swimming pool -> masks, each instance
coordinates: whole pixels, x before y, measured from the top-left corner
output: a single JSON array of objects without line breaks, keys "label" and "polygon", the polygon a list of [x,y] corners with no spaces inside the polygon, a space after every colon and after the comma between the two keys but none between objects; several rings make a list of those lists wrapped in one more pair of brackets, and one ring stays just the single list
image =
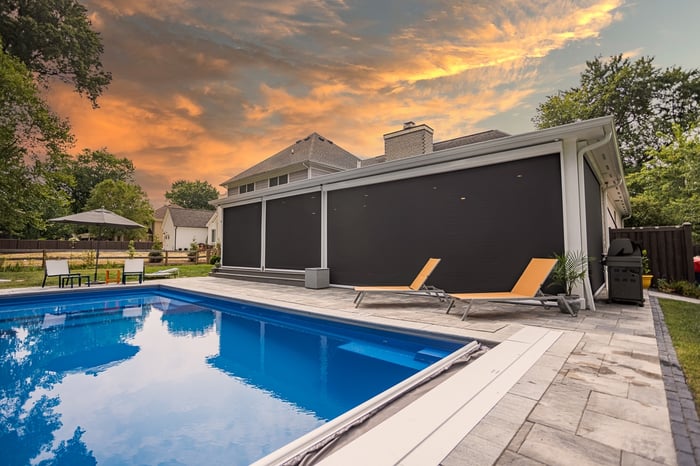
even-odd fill
[{"label": "swimming pool", "polygon": [[465,341],[443,340],[362,327],[247,304],[161,288],[141,288],[46,294],[0,299],[0,447],[6,464],[38,464],[58,458],[72,464],[96,462],[102,464],[249,464],[411,376],[464,345]]}]

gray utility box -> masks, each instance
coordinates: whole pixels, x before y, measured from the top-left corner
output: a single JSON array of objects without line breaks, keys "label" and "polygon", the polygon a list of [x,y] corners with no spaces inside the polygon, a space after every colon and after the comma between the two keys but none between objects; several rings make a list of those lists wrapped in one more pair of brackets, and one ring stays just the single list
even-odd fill
[{"label": "gray utility box", "polygon": [[328,288],[329,286],[329,268],[305,268],[305,288],[315,289]]},{"label": "gray utility box", "polygon": [[642,282],[642,256],[607,256],[606,263],[608,270],[608,300],[615,302],[629,302],[636,303],[641,306],[644,302]]}]

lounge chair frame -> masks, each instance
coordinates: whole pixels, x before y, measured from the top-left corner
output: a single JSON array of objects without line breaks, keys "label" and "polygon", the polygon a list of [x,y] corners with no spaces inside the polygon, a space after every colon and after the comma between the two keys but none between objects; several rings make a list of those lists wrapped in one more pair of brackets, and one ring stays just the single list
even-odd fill
[{"label": "lounge chair frame", "polygon": [[175,277],[179,276],[179,268],[171,268],[169,269],[165,269],[154,272],[144,274],[144,278],[166,278]]},{"label": "lounge chair frame", "polygon": [[573,317],[577,314],[564,297],[544,294],[540,289],[556,264],[557,260],[548,258],[532,258],[511,291],[501,292],[461,293],[449,293],[451,300],[446,313],[449,313],[457,300],[468,301],[461,318],[465,320],[474,302],[479,301],[499,302],[513,304],[531,301],[540,301],[543,306],[548,307],[548,303],[555,302],[562,307],[568,310],[569,314]]},{"label": "lounge chair frame", "polygon": [[126,284],[127,278],[129,276],[134,276],[138,278],[138,282],[141,283],[143,282],[144,274],[144,269],[145,265],[143,259],[126,259],[124,265],[122,273],[122,284]]},{"label": "lounge chair frame", "polygon": [[78,279],[78,285],[82,286],[82,279],[86,278],[88,288],[90,285],[90,279],[88,275],[83,275],[79,273],[70,272],[69,267],[68,260],[64,259],[56,259],[52,260],[46,260],[44,270],[45,272],[42,284],[42,288],[44,288],[48,277],[58,277],[58,284],[59,288],[63,288],[70,281],[70,287],[73,288],[74,280]]},{"label": "lounge chair frame", "polygon": [[406,286],[395,286],[391,285],[387,286],[357,286],[353,288],[357,293],[354,302],[356,309],[360,305],[367,293],[393,293],[425,296],[438,298],[442,303],[449,299],[447,293],[441,289],[430,285],[426,285],[427,280],[442,259],[436,258],[430,258],[426,263],[410,285]]}]

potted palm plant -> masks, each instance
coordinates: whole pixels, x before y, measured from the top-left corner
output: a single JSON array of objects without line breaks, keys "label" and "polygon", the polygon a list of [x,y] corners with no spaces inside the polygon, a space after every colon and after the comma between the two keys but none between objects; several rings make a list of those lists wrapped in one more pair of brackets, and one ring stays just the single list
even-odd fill
[{"label": "potted palm plant", "polygon": [[[564,289],[564,298],[573,312],[577,313],[581,306],[580,296],[573,294],[575,287],[584,280],[587,274],[589,259],[582,251],[567,251],[560,254],[554,254],[557,261],[552,272],[552,278],[555,283]],[[561,312],[570,312],[561,302],[560,307]]]}]

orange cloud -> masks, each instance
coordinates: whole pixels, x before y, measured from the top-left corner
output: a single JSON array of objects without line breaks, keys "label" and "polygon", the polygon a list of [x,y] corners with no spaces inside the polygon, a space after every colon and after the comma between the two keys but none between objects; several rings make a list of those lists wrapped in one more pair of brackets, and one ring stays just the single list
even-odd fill
[{"label": "orange cloud", "polygon": [[85,0],[93,23],[105,39],[105,66],[115,77],[96,111],[64,85],[53,86],[49,101],[59,114],[69,117],[77,139],[76,149],[105,147],[117,156],[130,158],[136,166],[137,177],[156,207],[162,202],[164,192],[178,179],[208,181],[215,186],[315,130],[359,156],[374,156],[383,153],[383,134],[398,129],[403,121],[413,120],[431,124],[439,141],[482,130],[483,121],[518,108],[542,86],[538,66],[542,59],[576,41],[599,38],[600,32],[618,20],[622,0],[462,2],[414,2],[415,13],[383,10],[379,4],[363,10],[339,0],[275,0],[263,2],[214,0],[204,3],[181,0]]}]

